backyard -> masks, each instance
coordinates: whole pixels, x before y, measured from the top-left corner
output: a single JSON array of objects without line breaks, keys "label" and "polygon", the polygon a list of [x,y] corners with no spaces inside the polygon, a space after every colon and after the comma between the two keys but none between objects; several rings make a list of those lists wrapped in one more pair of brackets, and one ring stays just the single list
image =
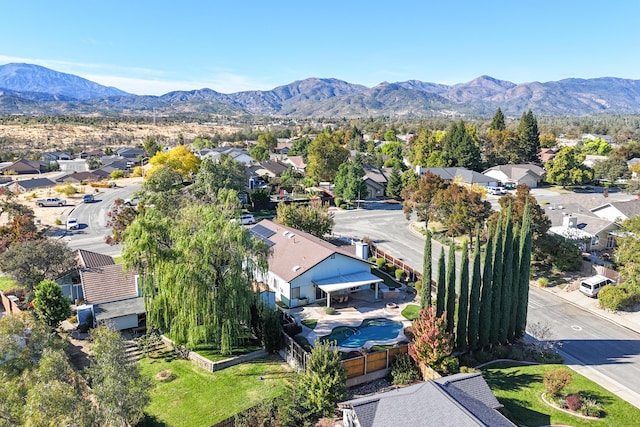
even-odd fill
[{"label": "backyard", "polygon": [[[139,363],[144,375],[152,380],[154,385],[151,392],[152,402],[145,410],[149,421],[145,425],[166,426],[179,426],[183,427],[212,425],[254,405],[262,400],[274,397],[282,393],[286,386],[293,378],[294,374],[287,364],[275,357],[240,364],[213,373],[205,371],[187,360],[159,357],[142,359]],[[163,370],[171,370],[171,377],[167,380],[161,381],[155,378]]]},{"label": "backyard", "polygon": [[527,365],[521,366],[504,363],[500,363],[482,368],[483,374],[491,389],[498,399],[505,407],[505,414],[518,425],[537,426],[555,425],[580,426],[594,427],[599,426],[614,426],[618,427],[637,426],[640,419],[640,409],[636,408],[579,374],[572,372],[572,380],[563,394],[570,394],[577,393],[585,397],[594,399],[602,405],[601,418],[596,420],[587,419],[565,413],[546,404],[541,397],[545,390],[543,379],[546,372],[557,369],[562,365]]}]

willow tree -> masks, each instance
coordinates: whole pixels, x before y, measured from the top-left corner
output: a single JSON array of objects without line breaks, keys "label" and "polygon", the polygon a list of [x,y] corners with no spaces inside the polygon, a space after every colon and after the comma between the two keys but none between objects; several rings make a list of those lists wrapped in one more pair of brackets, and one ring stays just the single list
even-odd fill
[{"label": "willow tree", "polygon": [[228,354],[239,341],[250,318],[250,306],[254,300],[252,282],[255,272],[266,270],[268,249],[264,242],[253,237],[246,229],[228,220],[232,213],[225,211],[225,205],[220,203],[213,205],[200,205],[183,208],[175,218],[163,217],[152,208],[126,229],[123,256],[126,268],[135,268],[141,276],[147,313],[147,322],[152,326],[168,332],[178,344],[210,343],[220,348],[221,353]]},{"label": "willow tree", "polygon": [[423,257],[423,268],[421,292],[420,296],[421,308],[424,309],[431,305],[431,289],[432,267],[432,249],[431,234],[428,228],[426,230],[425,243]]}]

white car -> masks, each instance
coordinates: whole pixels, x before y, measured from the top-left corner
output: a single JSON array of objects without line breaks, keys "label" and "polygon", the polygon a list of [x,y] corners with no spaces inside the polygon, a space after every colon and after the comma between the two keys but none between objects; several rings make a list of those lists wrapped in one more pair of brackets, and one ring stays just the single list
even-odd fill
[{"label": "white car", "polygon": [[[239,221],[241,225],[246,225],[255,224],[255,219],[253,215],[254,214],[244,214],[240,217]],[[238,222],[238,219],[235,218],[230,221],[234,222]]]},{"label": "white car", "polygon": [[79,229],[79,224],[76,218],[68,218],[66,222],[66,229],[68,230],[72,230]]}]

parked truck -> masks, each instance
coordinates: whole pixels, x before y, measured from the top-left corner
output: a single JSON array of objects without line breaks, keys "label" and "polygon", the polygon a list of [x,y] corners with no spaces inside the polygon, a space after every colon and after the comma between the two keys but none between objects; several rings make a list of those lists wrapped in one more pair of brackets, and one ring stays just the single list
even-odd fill
[{"label": "parked truck", "polygon": [[58,198],[46,198],[44,199],[40,199],[36,200],[36,205],[40,207],[64,206],[67,204],[66,200]]}]

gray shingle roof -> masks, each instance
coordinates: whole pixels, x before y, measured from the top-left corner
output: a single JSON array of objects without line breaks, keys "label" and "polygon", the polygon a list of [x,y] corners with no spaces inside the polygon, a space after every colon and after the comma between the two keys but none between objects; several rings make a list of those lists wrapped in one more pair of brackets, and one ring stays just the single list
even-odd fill
[{"label": "gray shingle roof", "polygon": [[114,265],[115,263],[114,259],[110,256],[86,250],[82,249],[79,249],[77,255],[80,268],[92,268],[99,267],[107,265]]},{"label": "gray shingle roof", "polygon": [[457,176],[461,177],[464,182],[468,184],[487,184],[495,181],[494,179],[477,172],[465,168],[455,167],[442,168],[434,167],[432,168],[422,168],[423,173],[424,172],[428,171],[441,177],[446,181],[454,180]]},{"label": "gray shingle roof", "polygon": [[115,264],[80,270],[81,279],[85,301],[90,304],[116,301],[138,297],[135,276],[133,272],[124,273],[121,265]]}]

